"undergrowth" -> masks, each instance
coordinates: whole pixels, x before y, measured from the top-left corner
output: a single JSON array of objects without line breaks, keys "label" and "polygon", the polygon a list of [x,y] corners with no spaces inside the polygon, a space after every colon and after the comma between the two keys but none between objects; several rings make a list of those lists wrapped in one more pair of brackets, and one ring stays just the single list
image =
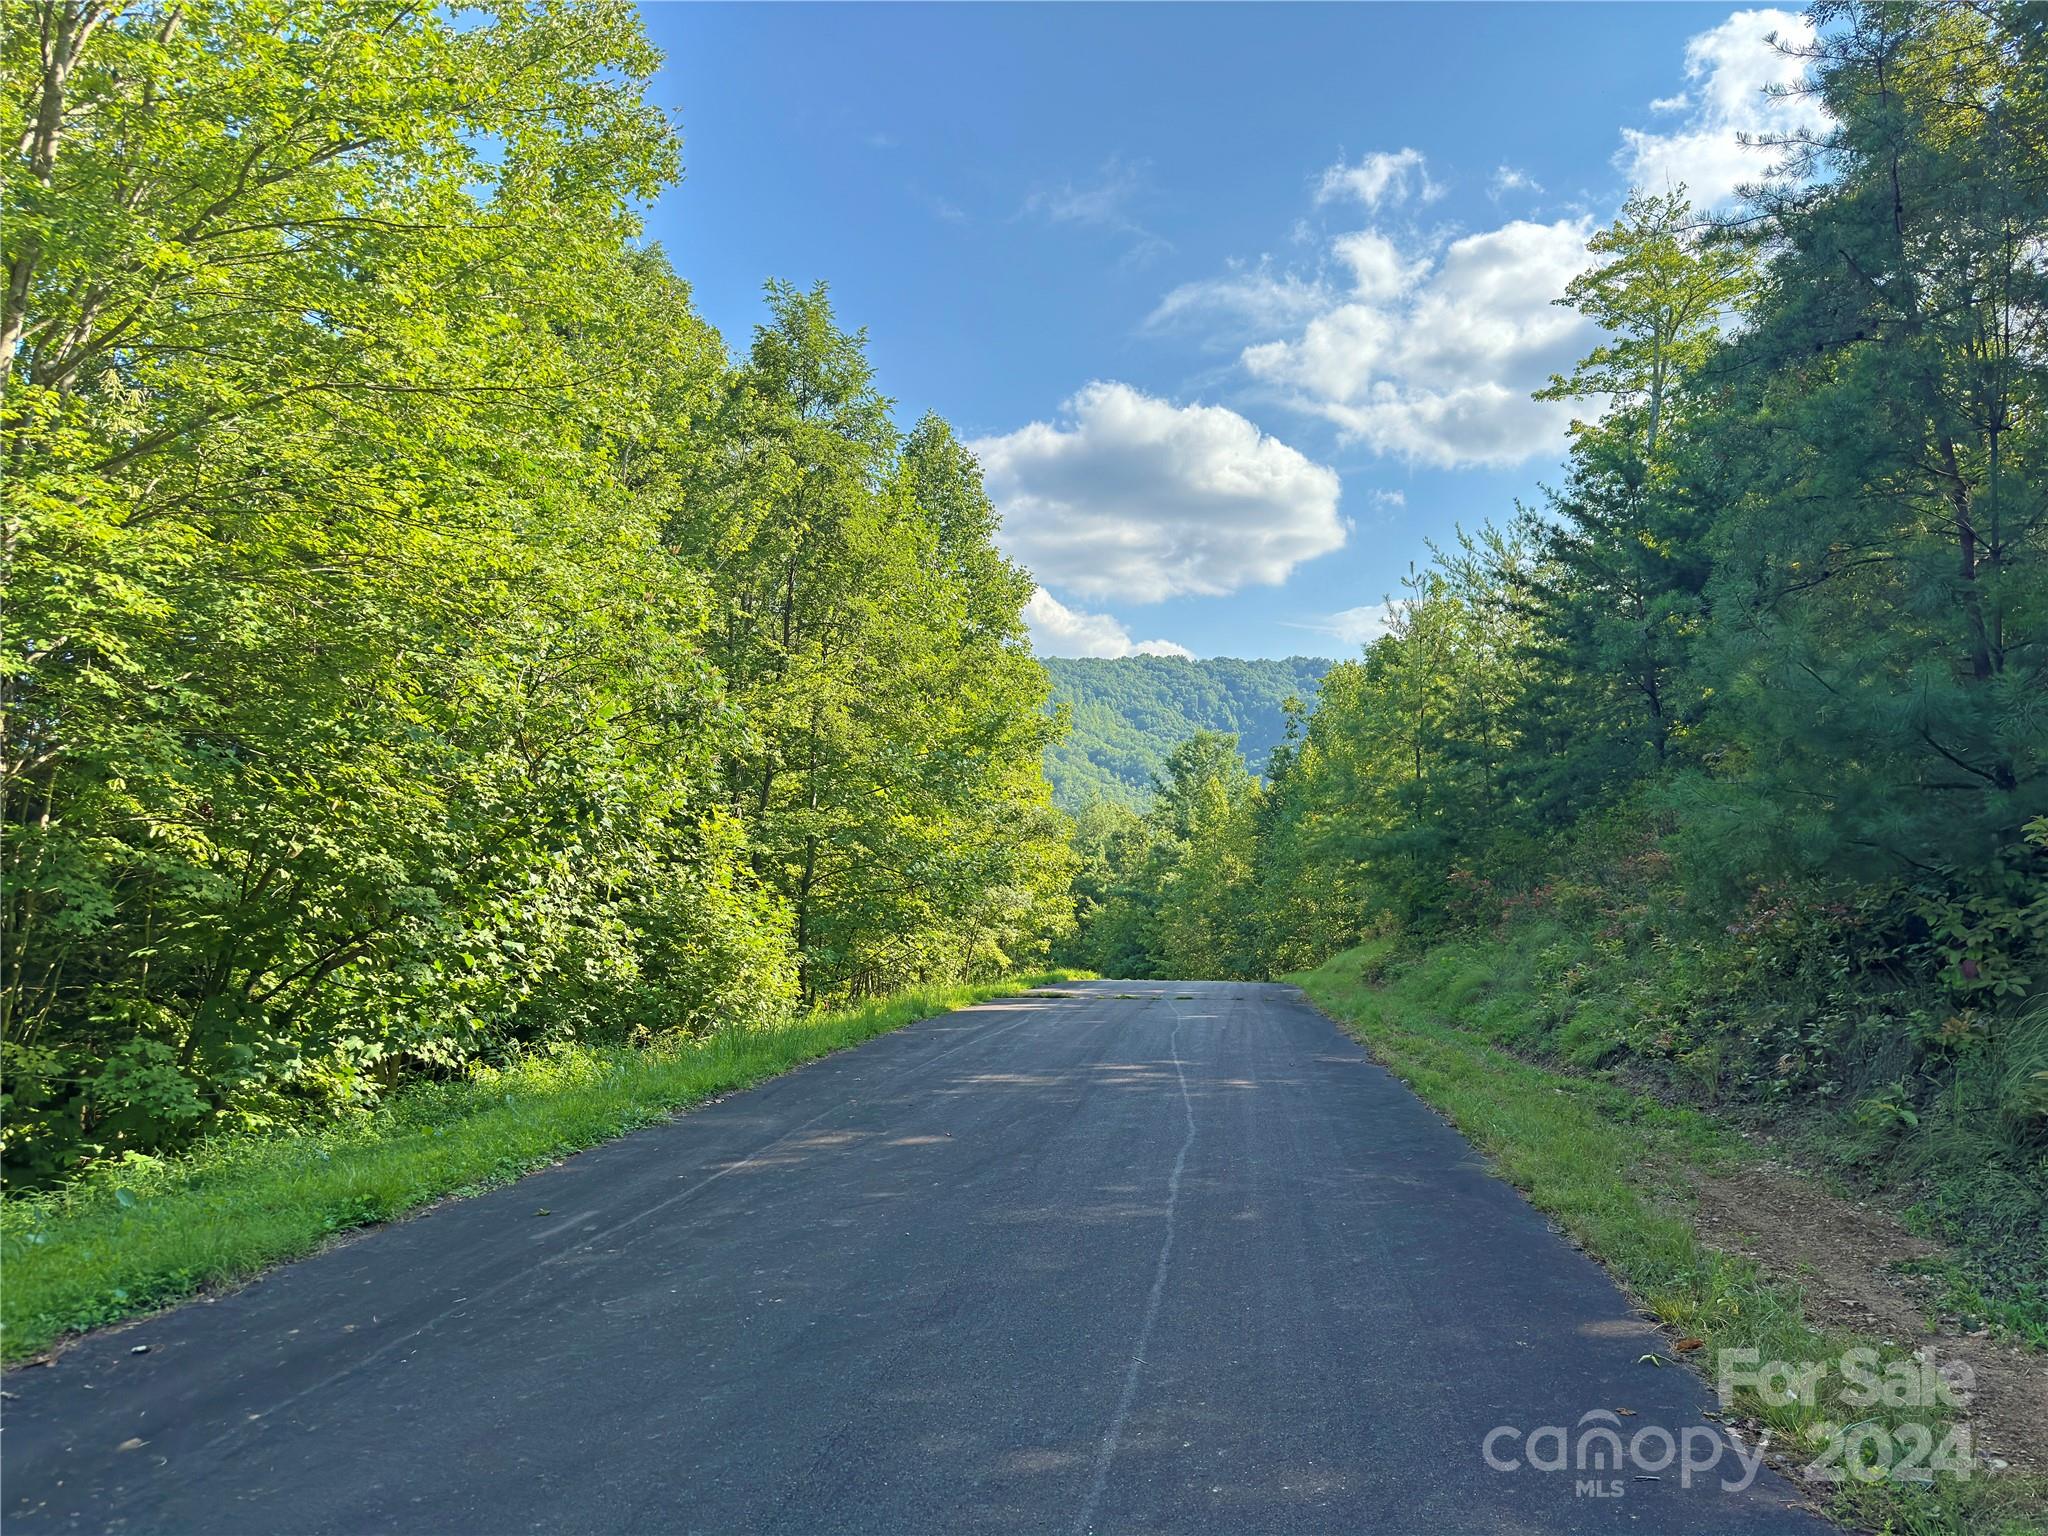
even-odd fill
[{"label": "undergrowth", "polygon": [[1953,939],[1893,905],[1862,908],[1780,890],[1759,896],[1739,921],[1716,927],[1687,912],[1659,854],[1597,847],[1581,868],[1532,893],[1475,911],[1461,932],[1434,942],[1387,936],[1351,953],[1427,983],[1443,1015],[1485,1041],[1573,1074],[1617,1082],[1765,1136],[1796,1162],[1859,1196],[1880,1196],[1951,1251],[1942,1274],[1949,1314],[1994,1323],[2030,1348],[2048,1348],[2048,1001],[2017,985],[1997,996],[1960,975]]}]

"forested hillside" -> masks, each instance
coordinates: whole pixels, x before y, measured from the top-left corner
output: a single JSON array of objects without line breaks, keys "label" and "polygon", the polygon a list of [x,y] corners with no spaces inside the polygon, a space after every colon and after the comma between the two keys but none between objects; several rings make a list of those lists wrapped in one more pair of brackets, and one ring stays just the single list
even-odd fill
[{"label": "forested hillside", "polygon": [[1251,660],[1132,656],[1112,659],[1043,658],[1055,703],[1068,705],[1070,732],[1047,747],[1046,768],[1056,803],[1071,811],[1096,798],[1143,807],[1174,746],[1197,731],[1234,733],[1247,760],[1261,772],[1271,750],[1286,738],[1288,699],[1310,704],[1330,661],[1308,657]]},{"label": "forested hillside", "polygon": [[1150,811],[1098,810],[1077,831],[1082,928],[1069,953],[1109,974],[1278,977],[1339,956],[1353,981],[1428,967],[1421,994],[1454,1026],[1582,1071],[1616,1070],[1679,1098],[1818,1129],[1822,1156],[1847,1178],[1898,1182],[1929,1222],[1980,1255],[1990,1290],[2048,1335],[2048,728],[2048,37],[2034,8],[1957,6],[1830,8],[1812,66],[1836,130],[1783,148],[1788,174],[1725,224],[1696,215],[1680,190],[1638,194],[1593,245],[1599,262],[1563,296],[1609,338],[1546,393],[1581,404],[1565,478],[1546,501],[1443,551],[1408,584],[1389,634],[1324,678],[1315,715],[1262,787],[1224,740],[1199,735],[1173,754],[1166,792]]},{"label": "forested hillside", "polygon": [[681,172],[676,128],[645,94],[658,59],[626,6],[488,4],[451,11],[329,0],[272,12],[238,6],[52,3],[9,14],[5,102],[21,153],[7,190],[3,331],[6,614],[1,1020],[8,1174],[43,1180],[90,1161],[365,1107],[398,1083],[573,1040],[620,1041],[772,1021],[800,1004],[1003,970],[1040,954],[1067,916],[1066,853],[1040,766],[1052,725],[1020,615],[1032,581],[998,554],[977,466],[937,417],[902,431],[826,293],[770,283],[759,329],[734,350],[692,312],[689,285],[639,239],[638,207]]}]

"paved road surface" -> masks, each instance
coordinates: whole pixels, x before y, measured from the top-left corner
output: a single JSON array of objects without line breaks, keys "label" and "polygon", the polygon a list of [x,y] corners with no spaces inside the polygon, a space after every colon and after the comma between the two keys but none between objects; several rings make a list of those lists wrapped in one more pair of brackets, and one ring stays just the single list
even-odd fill
[{"label": "paved road surface", "polygon": [[1768,1472],[1744,1493],[1721,1491],[1734,1456],[1684,1490],[1676,1464],[1652,1481],[1622,1472],[1619,1499],[1575,1494],[1573,1473],[1488,1469],[1481,1446],[1490,1429],[1577,1428],[1588,1411],[1632,1409],[1622,1432],[1700,1425],[1711,1398],[1691,1372],[1637,1363],[1654,1342],[1609,1280],[1482,1165],[1468,1145],[1287,987],[1234,984],[1095,983],[934,1019],[584,1155],[508,1188],[381,1230],[243,1290],[74,1347],[54,1367],[11,1374],[0,1503],[11,1536],[58,1529],[209,1532],[1377,1532],[1819,1532]]}]

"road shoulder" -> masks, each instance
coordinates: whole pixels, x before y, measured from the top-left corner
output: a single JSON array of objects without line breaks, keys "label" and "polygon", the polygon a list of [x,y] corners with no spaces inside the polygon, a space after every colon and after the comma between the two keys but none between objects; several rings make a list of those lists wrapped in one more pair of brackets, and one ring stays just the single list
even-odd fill
[{"label": "road shoulder", "polygon": [[[1954,1351],[1890,1333],[1846,1325],[1810,1300],[1814,1277],[1790,1272],[1802,1262],[1790,1253],[1745,1253],[1716,1228],[1700,1191],[1741,1171],[1744,1150],[1709,1119],[1618,1087],[1545,1069],[1487,1043],[1345,954],[1295,979],[1310,999],[1476,1145],[1559,1229],[1604,1266],[1646,1316],[1666,1330],[1658,1355],[1672,1367],[1702,1369],[1721,1394],[1728,1422],[1771,1435],[1775,1463],[1832,1516],[1872,1528],[2024,1534],[2048,1529],[2048,1481],[1986,1448],[2017,1444],[2026,1431],[2021,1422],[1986,1422],[2007,1395],[1998,1391],[1956,1403],[1946,1384],[1871,1402],[1859,1376],[1929,1382],[1928,1369],[1964,1363]],[[1925,1482],[1892,1476],[1925,1432],[1940,1470]],[[1745,1384],[1744,1376],[1777,1361],[1806,1373],[1812,1384],[1775,1391],[1777,1379]]]}]

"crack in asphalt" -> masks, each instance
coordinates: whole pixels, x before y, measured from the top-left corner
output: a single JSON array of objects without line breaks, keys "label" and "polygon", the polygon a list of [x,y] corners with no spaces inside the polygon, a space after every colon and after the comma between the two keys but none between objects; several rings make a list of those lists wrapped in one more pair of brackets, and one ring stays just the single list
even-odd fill
[{"label": "crack in asphalt", "polygon": [[1186,1122],[1186,1133],[1168,1178],[1165,1226],[1151,1289],[1126,1373],[1118,1404],[1098,1449],[1091,1486],[1074,1525],[1077,1536],[1086,1536],[1107,1486],[1108,1479],[1126,1421],[1133,1406],[1144,1357],[1159,1314],[1169,1270],[1175,1234],[1181,1180],[1198,1132],[1177,1039],[1185,1019],[1176,1004],[1170,1002],[1175,1020],[1168,1039]]}]

